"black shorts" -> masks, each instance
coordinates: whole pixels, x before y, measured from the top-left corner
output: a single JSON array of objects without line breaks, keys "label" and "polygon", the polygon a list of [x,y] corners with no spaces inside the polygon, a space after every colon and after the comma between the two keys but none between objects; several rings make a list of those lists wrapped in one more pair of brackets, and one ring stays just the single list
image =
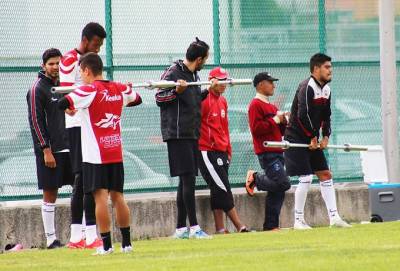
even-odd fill
[{"label": "black shorts", "polygon": [[99,164],[93,164],[84,162],[82,165],[83,173],[83,183],[84,193],[89,193],[93,192],[98,189],[106,189],[110,191],[115,191],[123,193],[124,179],[124,172],[123,163]]},{"label": "black shorts", "polygon": [[58,189],[65,185],[73,185],[74,181],[74,175],[72,171],[69,154],[68,152],[63,152],[59,153],[52,153],[56,161],[56,168],[50,168],[45,165],[43,153],[39,155],[36,155],[36,161],[38,184],[38,189],[43,190]]},{"label": "black shorts", "polygon": [[233,197],[228,177],[229,162],[228,158],[228,154],[223,152],[209,151],[199,151],[199,168],[202,175],[204,179],[207,183],[210,189],[211,198],[210,198],[212,210],[218,209],[222,209],[226,212],[230,211],[234,206]]},{"label": "black shorts", "polygon": [[191,174],[195,176],[199,175],[198,174],[198,145],[197,140],[191,139],[180,139],[176,140],[171,140],[167,141],[168,155],[169,161],[170,173],[171,177],[186,175]]},{"label": "black shorts", "polygon": [[329,166],[328,165],[323,151],[319,149],[315,150],[310,150],[307,148],[290,148],[284,151],[284,155],[285,161],[286,171],[289,176],[293,176],[310,175],[315,173],[316,171],[329,170]]},{"label": "black shorts", "polygon": [[77,173],[82,172],[82,158],[81,137],[81,127],[73,127],[67,129],[68,133],[69,140],[69,144],[70,156],[72,168],[74,173]]}]

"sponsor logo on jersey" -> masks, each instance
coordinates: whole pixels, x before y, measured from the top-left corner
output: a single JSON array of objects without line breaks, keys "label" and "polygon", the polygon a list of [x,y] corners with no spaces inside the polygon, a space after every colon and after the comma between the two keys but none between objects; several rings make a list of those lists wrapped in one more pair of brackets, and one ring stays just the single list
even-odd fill
[{"label": "sponsor logo on jersey", "polygon": [[122,99],[121,95],[109,95],[108,90],[106,89],[104,90],[103,90],[99,93],[103,94],[103,96],[101,100],[99,101],[102,102],[104,100],[108,102],[112,102],[121,100]]}]

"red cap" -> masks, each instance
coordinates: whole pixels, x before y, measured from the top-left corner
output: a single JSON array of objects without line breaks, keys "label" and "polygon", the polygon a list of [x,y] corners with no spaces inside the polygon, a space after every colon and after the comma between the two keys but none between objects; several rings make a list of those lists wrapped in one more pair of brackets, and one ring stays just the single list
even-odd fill
[{"label": "red cap", "polygon": [[217,68],[212,69],[209,74],[209,80],[214,79],[212,78],[221,79],[227,79],[229,76],[228,72],[223,68],[219,67],[215,67]]}]

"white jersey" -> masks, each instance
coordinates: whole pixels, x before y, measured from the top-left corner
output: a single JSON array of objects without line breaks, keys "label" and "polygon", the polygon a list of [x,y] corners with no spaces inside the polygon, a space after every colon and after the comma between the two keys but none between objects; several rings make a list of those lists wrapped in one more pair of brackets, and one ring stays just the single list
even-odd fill
[{"label": "white jersey", "polygon": [[[82,81],[79,70],[79,63],[80,55],[76,49],[73,49],[65,54],[62,58],[60,62],[59,74],[60,80],[60,86],[78,86],[82,85]],[[81,126],[81,113],[79,109],[73,117],[65,113],[65,118],[66,128],[79,127]]]}]

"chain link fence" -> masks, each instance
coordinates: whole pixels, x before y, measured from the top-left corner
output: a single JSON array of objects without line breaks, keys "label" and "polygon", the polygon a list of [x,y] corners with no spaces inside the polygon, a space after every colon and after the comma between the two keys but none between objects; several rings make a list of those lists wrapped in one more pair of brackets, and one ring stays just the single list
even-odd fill
[{"label": "chain link fence", "polygon": [[[100,53],[106,65],[106,76],[111,79],[124,82],[131,81],[158,80],[163,71],[173,61],[183,57],[186,49],[196,36],[210,44],[210,56],[206,68],[199,73],[204,80],[211,68],[220,65],[226,68],[234,78],[253,78],[256,73],[267,70],[280,79],[273,101],[282,109],[289,110],[295,92],[299,83],[309,76],[308,60],[315,52],[324,52],[333,57],[334,78],[331,84],[332,92],[332,144],[382,144],[380,97],[379,40],[378,0],[219,0],[130,1],[126,0],[49,1],[2,0],[0,6],[0,111],[0,200],[38,198],[41,193],[37,188],[35,161],[27,116],[26,94],[40,69],[41,55],[46,48],[55,47],[65,52],[78,46],[82,29],[89,21],[96,21],[106,27],[108,37]],[[178,180],[169,177],[169,173],[166,146],[161,139],[159,112],[154,100],[154,90],[139,90],[144,100],[143,105],[126,111],[122,121],[127,192],[166,191],[175,189]],[[233,155],[230,171],[230,179],[233,186],[241,186],[248,169],[260,169],[257,159],[252,150],[252,143],[247,121],[247,106],[256,93],[251,86],[228,88],[226,95],[229,105],[229,116]],[[363,177],[358,153],[333,152],[328,151],[327,155],[336,181],[358,181]],[[396,1],[396,46],[398,60],[400,56],[400,2]],[[203,179],[198,177],[198,187],[205,187]],[[71,188],[63,188],[61,192],[68,196]]]}]

